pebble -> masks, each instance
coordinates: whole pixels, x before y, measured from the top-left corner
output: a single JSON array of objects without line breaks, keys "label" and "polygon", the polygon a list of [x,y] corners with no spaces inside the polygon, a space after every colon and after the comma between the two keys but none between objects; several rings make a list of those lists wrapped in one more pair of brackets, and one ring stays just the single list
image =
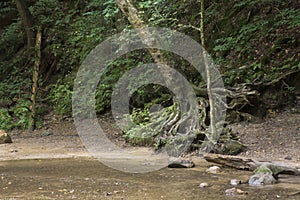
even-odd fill
[{"label": "pebble", "polygon": [[292,160],[292,157],[288,156],[287,155],[284,159],[288,160]]},{"label": "pebble", "polygon": [[221,168],[217,166],[213,166],[209,168],[206,170],[206,172],[214,174],[219,173],[221,170]]},{"label": "pebble", "polygon": [[232,189],[227,189],[225,192],[226,195],[229,196],[234,196],[247,194],[248,193],[240,189],[236,188],[230,188]]},{"label": "pebble", "polygon": [[230,184],[234,186],[238,185],[242,183],[242,181],[237,179],[232,179],[230,182]]},{"label": "pebble", "polygon": [[209,186],[209,184],[205,182],[201,183],[199,186],[200,188],[204,188]]}]

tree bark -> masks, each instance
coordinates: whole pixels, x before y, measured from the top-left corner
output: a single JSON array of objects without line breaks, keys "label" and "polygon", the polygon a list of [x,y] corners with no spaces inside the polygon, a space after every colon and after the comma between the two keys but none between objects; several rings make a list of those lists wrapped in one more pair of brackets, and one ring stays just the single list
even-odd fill
[{"label": "tree bark", "polygon": [[200,14],[201,19],[200,20],[200,37],[201,43],[203,50],[203,58],[206,71],[206,72],[207,92],[210,110],[209,116],[210,118],[210,129],[208,134],[207,137],[211,145],[215,145],[217,142],[219,137],[217,134],[216,124],[215,119],[215,112],[214,101],[211,87],[212,83],[211,76],[210,66],[208,62],[208,60],[205,49],[205,44],[204,25],[204,11],[205,13],[204,6],[204,0],[201,0],[200,3],[201,3]]},{"label": "tree bark", "polygon": [[[144,21],[138,16],[138,12],[137,10],[131,2],[130,0],[117,0],[117,4],[120,9],[127,18],[134,28],[138,29],[141,28],[146,27],[146,25]],[[167,59],[164,57],[159,49],[156,49],[148,48],[148,51],[152,57],[155,62],[158,63],[162,64],[167,65],[168,63]],[[145,29],[144,30],[144,31],[139,32],[139,35],[143,40],[146,45],[151,45],[151,42],[156,41],[149,37],[152,35]],[[167,77],[166,81],[168,81],[170,77],[170,73],[166,71],[162,74]]]},{"label": "tree bark", "polygon": [[32,87],[31,96],[30,115],[29,120],[29,124],[28,128],[30,132],[31,131],[35,129],[36,123],[36,97],[38,86],[39,67],[40,66],[41,58],[41,41],[42,35],[41,30],[42,29],[38,28],[36,38],[35,55],[35,59],[33,72],[32,83],[33,81]]},{"label": "tree bark", "polygon": [[[117,4],[120,9],[127,18],[134,28],[138,30],[139,37],[140,37],[145,45],[151,47],[147,49],[155,63],[162,65],[167,67],[159,66],[160,72],[168,86],[176,87],[176,90],[181,93],[180,95],[187,98],[192,98],[192,95],[188,94],[186,90],[180,87],[184,84],[179,83],[175,80],[168,64],[168,59],[165,57],[160,49],[155,49],[151,48],[156,40],[148,30],[146,25],[144,21],[139,17],[137,9],[133,5],[130,0],[117,0]],[[174,101],[175,101],[174,105],[176,110],[164,124],[163,126],[163,130],[160,134],[163,141],[166,137],[175,141],[177,139],[172,136],[176,135],[179,131],[183,133],[187,141],[190,136],[201,131],[198,130],[201,128],[199,121],[201,120],[195,117],[196,112],[193,106],[189,105],[189,100],[184,103],[179,104],[175,97]],[[176,151],[176,153],[171,155],[175,157],[179,156]],[[180,113],[181,110],[187,113]],[[204,123],[201,125],[205,126]],[[180,110],[179,108],[183,108]]]},{"label": "tree bark", "polygon": [[35,39],[34,22],[33,17],[30,12],[25,2],[25,0],[14,0],[15,3],[19,14],[20,14],[27,36],[27,44],[28,48],[34,47]]}]

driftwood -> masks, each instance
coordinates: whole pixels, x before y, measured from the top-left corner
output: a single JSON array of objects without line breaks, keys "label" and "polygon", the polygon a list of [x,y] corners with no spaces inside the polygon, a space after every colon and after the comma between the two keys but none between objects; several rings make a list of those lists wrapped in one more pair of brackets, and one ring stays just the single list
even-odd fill
[{"label": "driftwood", "polygon": [[242,157],[236,156],[232,156],[213,154],[207,154],[203,157],[206,161],[222,165],[227,167],[236,168],[234,169],[253,171],[259,167],[261,166],[265,166],[272,170],[273,174],[276,176],[279,174],[287,174],[291,175],[300,176],[300,163],[285,162],[279,161],[259,161],[249,158]]}]

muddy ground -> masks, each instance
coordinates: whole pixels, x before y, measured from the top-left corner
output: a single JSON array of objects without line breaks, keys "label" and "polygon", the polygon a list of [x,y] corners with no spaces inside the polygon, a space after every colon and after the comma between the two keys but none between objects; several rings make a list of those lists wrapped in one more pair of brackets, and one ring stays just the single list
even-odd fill
[{"label": "muddy ground", "polygon": [[[289,110],[279,113],[271,113],[260,123],[247,123],[231,124],[232,130],[238,133],[241,142],[247,146],[247,150],[239,155],[263,160],[287,160],[300,162],[300,114]],[[52,114],[51,119],[45,121],[44,126],[40,129],[30,133],[26,131],[16,130],[9,133],[13,139],[13,143],[0,145],[0,160],[11,160],[25,158],[63,158],[85,156],[89,155],[76,131],[75,127],[71,118],[60,120]],[[105,133],[108,133],[109,138],[115,142],[119,146],[124,147],[128,147],[123,138],[120,130],[115,126],[112,118],[108,115],[98,119]]]},{"label": "muddy ground", "polygon": [[[231,169],[223,169],[223,173],[216,175],[205,174],[205,169],[212,164],[206,162],[195,156],[191,157],[196,163],[196,167],[192,169],[172,169],[164,168],[155,172],[140,174],[130,174],[118,171],[105,166],[90,156],[77,133],[71,118],[61,120],[53,115],[47,120],[42,128],[31,133],[25,131],[15,130],[10,133],[14,143],[0,145],[0,176],[1,180],[0,189],[0,199],[233,199],[225,195],[225,190],[233,187],[229,183],[232,178],[239,178],[246,182],[252,172],[239,171]],[[300,114],[294,113],[288,110],[280,113],[271,113],[260,123],[241,123],[231,125],[234,131],[238,132],[242,143],[247,146],[247,150],[240,155],[250,157],[260,160],[281,160],[300,164],[299,144],[300,140]],[[238,188],[248,191],[248,195],[241,195],[238,199],[300,199],[299,195],[295,196],[287,196],[300,190],[300,179],[296,177],[280,177],[280,183],[270,187],[267,186],[259,189],[243,184]],[[102,127],[118,145],[126,147],[127,145],[121,136],[121,132],[113,125],[113,121],[108,115],[99,120]],[[207,182],[211,185],[206,189],[199,188],[200,182]]]}]

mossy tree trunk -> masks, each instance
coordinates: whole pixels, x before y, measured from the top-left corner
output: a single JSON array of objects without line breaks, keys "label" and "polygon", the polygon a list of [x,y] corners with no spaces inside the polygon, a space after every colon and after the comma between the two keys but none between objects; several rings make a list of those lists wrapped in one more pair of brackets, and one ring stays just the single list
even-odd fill
[{"label": "mossy tree trunk", "polygon": [[[179,130],[184,132],[184,136],[186,140],[190,140],[191,136],[192,136],[201,132],[200,129],[205,126],[204,121],[206,119],[195,118],[195,113],[199,112],[197,111],[188,103],[194,101],[187,101],[186,105],[180,105],[174,98],[174,107],[175,109],[173,114],[163,123],[163,127],[160,135],[162,140],[165,141],[169,139],[175,143],[177,138],[172,136],[176,135]],[[130,22],[134,28],[140,30],[138,33],[140,37],[146,46],[152,46],[153,42],[156,42],[151,33],[147,31],[147,27],[145,23],[138,14],[138,11],[135,7],[130,0],[117,0],[117,4],[120,9]],[[180,84],[174,85],[172,72],[168,64],[169,64],[168,60],[159,49],[147,48],[155,63],[165,66],[160,68],[160,72],[168,86],[177,87],[178,91],[186,91],[181,88]],[[180,94],[185,96],[185,98],[192,98],[192,94]],[[177,151],[172,152],[172,156],[181,156],[176,154],[181,150]],[[181,113],[179,108],[185,107],[181,110],[187,110],[187,113]],[[140,28],[146,28],[144,29],[138,29]],[[174,144],[170,144],[171,147]],[[181,128],[184,126],[186,128]]]},{"label": "mossy tree trunk", "polygon": [[29,123],[28,127],[29,131],[31,131],[35,129],[36,125],[36,98],[38,87],[38,82],[39,70],[41,59],[41,43],[42,33],[40,27],[39,29],[38,27],[36,36],[35,53],[35,60],[33,68],[32,84],[31,95],[30,115],[29,119]]},{"label": "mossy tree trunk", "polygon": [[203,0],[201,0],[200,3],[201,7],[200,8],[200,18],[201,16],[200,23],[200,37],[201,43],[203,50],[203,57],[206,73],[207,81],[206,79],[207,85],[207,92],[209,104],[210,111],[209,113],[210,123],[210,127],[209,132],[207,135],[208,138],[211,145],[215,145],[217,142],[219,137],[218,136],[216,128],[215,115],[214,99],[213,98],[212,90],[211,86],[212,86],[210,66],[208,62],[207,53],[206,55],[205,46],[205,42],[204,27],[205,3],[204,5],[205,1]]}]

